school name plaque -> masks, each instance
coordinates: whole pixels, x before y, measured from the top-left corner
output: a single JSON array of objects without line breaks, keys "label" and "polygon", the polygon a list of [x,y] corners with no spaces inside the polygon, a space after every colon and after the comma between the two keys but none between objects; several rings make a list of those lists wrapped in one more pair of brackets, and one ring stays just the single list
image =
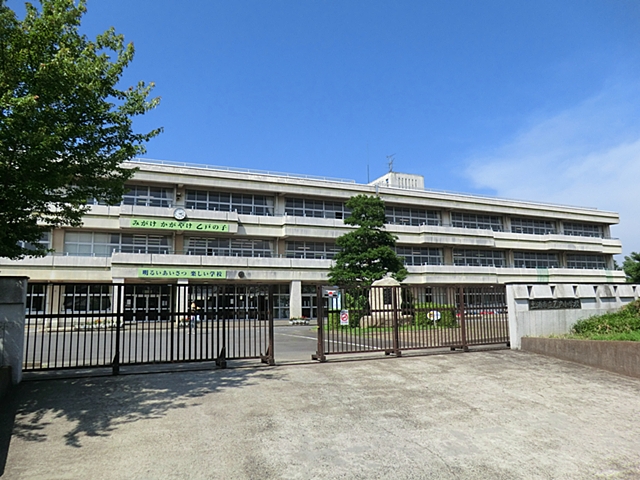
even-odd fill
[{"label": "school name plaque", "polygon": [[529,301],[529,310],[550,310],[573,309],[581,309],[581,303],[579,299],[533,299]]}]

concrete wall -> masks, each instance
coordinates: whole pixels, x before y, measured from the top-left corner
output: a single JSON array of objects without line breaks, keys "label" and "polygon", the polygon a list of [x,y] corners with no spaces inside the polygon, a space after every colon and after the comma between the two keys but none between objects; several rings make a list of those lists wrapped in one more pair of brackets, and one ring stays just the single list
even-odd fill
[{"label": "concrete wall", "polygon": [[4,397],[8,392],[12,384],[11,375],[11,367],[5,366],[0,366],[0,403]]},{"label": "concrete wall", "polygon": [[25,307],[28,277],[0,277],[0,367],[11,366],[12,381],[15,385],[22,380],[22,370],[24,339]]},{"label": "concrete wall", "polygon": [[[594,315],[598,315],[617,310],[640,297],[640,285],[620,284],[512,284],[507,286],[507,300],[511,348],[520,350],[522,337],[537,337],[570,333],[571,328],[577,321]],[[533,309],[531,304],[542,300],[548,301],[559,300],[578,300],[580,308],[538,309]]]},{"label": "concrete wall", "polygon": [[640,342],[610,341],[577,340],[569,339],[539,338],[526,337],[522,339],[522,350],[545,355],[599,368],[621,374],[640,378]]}]

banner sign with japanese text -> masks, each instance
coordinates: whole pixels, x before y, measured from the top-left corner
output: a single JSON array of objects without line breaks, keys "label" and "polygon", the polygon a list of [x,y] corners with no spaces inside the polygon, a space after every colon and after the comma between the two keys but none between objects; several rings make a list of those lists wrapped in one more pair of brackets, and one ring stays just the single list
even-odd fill
[{"label": "banner sign with japanese text", "polygon": [[130,227],[135,228],[145,228],[171,230],[181,230],[207,232],[229,232],[229,224],[186,220],[184,221],[141,218],[132,218],[130,221]]},{"label": "banner sign with japanese text", "polygon": [[138,268],[138,277],[143,278],[178,278],[201,279],[226,279],[226,270],[195,269],[173,268]]}]

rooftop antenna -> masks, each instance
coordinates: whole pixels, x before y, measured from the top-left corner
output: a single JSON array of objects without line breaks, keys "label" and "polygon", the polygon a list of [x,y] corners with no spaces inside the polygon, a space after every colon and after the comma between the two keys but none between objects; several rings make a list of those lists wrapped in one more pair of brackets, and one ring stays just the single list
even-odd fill
[{"label": "rooftop antenna", "polygon": [[393,172],[393,164],[395,160],[395,158],[394,158],[396,154],[394,153],[395,154],[387,155],[386,157],[388,161],[389,173]]}]

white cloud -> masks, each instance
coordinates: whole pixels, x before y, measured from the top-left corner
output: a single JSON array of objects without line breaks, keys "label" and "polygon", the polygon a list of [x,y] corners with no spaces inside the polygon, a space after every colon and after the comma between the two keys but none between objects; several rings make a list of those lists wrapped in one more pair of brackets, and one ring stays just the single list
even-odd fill
[{"label": "white cloud", "polygon": [[469,160],[466,174],[477,187],[494,189],[498,196],[503,197],[590,207],[618,212],[620,216],[620,225],[612,227],[612,235],[622,240],[623,254],[628,255],[632,251],[640,251],[640,118],[637,113],[640,102],[640,92],[629,89],[610,88],[602,93],[556,115],[546,118],[539,118],[491,152],[476,155]]}]

